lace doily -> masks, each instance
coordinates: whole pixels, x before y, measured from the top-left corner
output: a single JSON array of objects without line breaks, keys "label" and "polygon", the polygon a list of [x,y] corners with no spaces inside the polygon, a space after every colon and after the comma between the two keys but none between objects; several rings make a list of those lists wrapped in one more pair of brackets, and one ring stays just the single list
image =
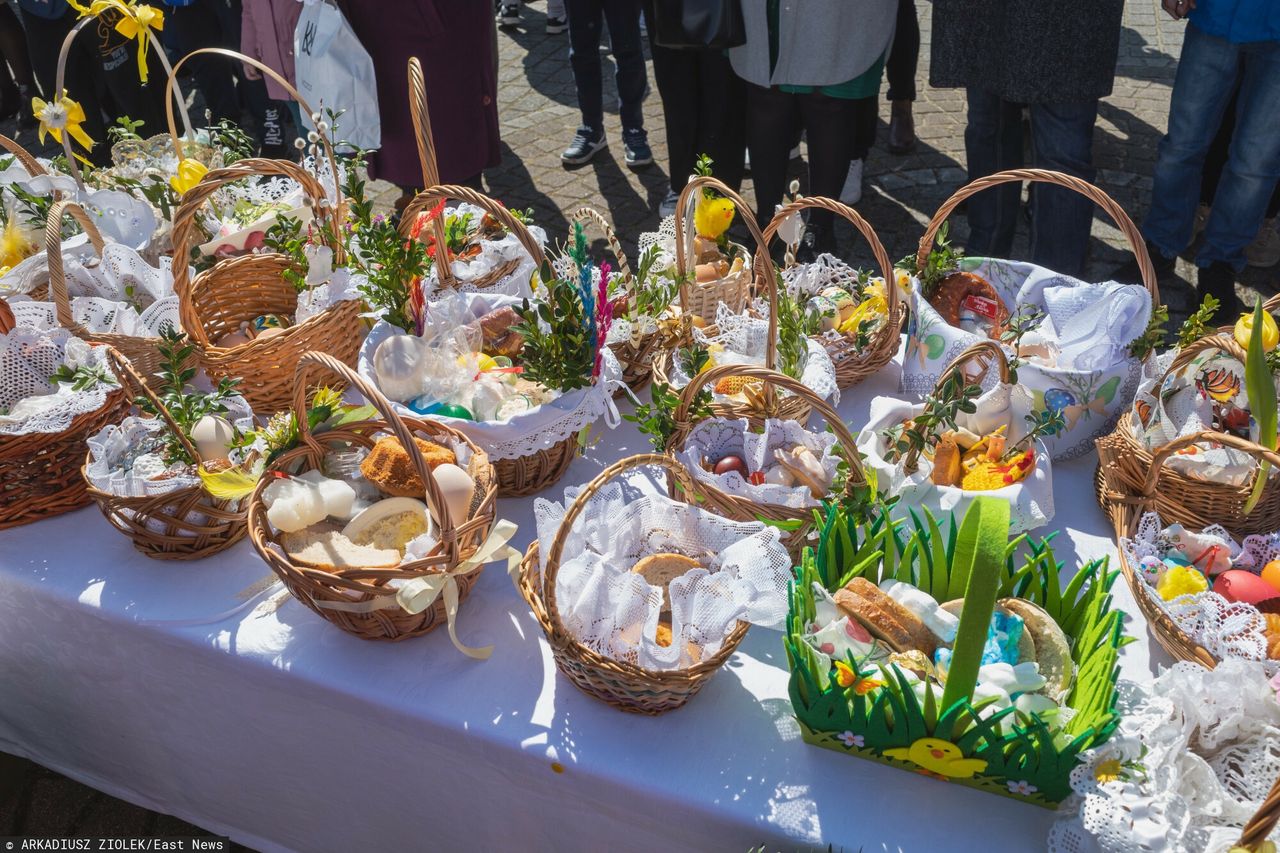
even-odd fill
[{"label": "lace doily", "polygon": [[[551,447],[601,420],[612,430],[621,420],[612,398],[614,390],[624,386],[621,368],[614,354],[606,348],[602,353],[601,375],[595,385],[563,394],[502,422],[461,420],[437,415],[430,416],[456,428],[482,448],[492,460],[521,458]],[[358,369],[360,374],[376,384],[377,377],[373,367],[373,358],[379,344],[387,338],[404,331],[380,319],[364,340],[359,354]],[[511,297],[475,293],[477,317]],[[393,403],[397,412],[405,416],[420,417],[401,403]]]},{"label": "lace doily", "polygon": [[[932,462],[921,455],[916,472],[907,475],[901,462],[891,463],[885,457],[888,447],[882,431],[900,424],[923,411],[924,406],[888,397],[877,397],[872,400],[868,424],[856,436],[857,448],[869,468],[876,472],[880,490],[902,497],[897,505],[903,509],[926,507],[939,519],[953,513],[960,518],[975,497],[982,496],[1004,498],[1010,503],[1012,532],[1017,533],[1037,528],[1049,522],[1055,514],[1050,455],[1040,441],[1036,442],[1036,466],[1033,472],[1020,482],[991,491],[967,491],[957,487],[936,485],[931,481]],[[1031,400],[1023,387],[998,384],[976,399],[976,413],[959,413],[956,424],[982,436],[1002,425],[1006,426],[1010,446],[1026,434],[1024,415],[1031,410]]]},{"label": "lace doily", "polygon": [[50,378],[63,365],[73,368],[86,367],[106,371],[106,350],[101,347],[93,347],[61,328],[40,329],[28,326],[18,326],[7,334],[0,335],[0,413],[0,434],[9,435],[64,432],[78,415],[102,409],[109,395],[118,385],[99,382],[84,390],[75,391],[70,383],[53,383]]},{"label": "lace doily", "polygon": [[694,426],[680,451],[674,454],[694,479],[712,485],[727,494],[743,497],[755,502],[795,508],[818,506],[807,485],[790,487],[776,484],[751,484],[736,471],[718,475],[702,467],[703,458],[716,460],[730,454],[742,457],[752,472],[774,466],[773,451],[802,445],[810,449],[819,460],[830,482],[836,475],[839,457],[833,452],[837,443],[836,436],[832,432],[813,433],[794,420],[766,419],[762,433],[753,432],[747,419],[708,418]]},{"label": "lace doily", "polygon": [[[564,549],[556,582],[557,605],[566,627],[579,641],[606,656],[654,670],[681,669],[715,654],[738,619],[771,628],[786,617],[791,564],[777,529],[757,522],[735,522],[653,493],[636,498],[634,489],[612,481],[594,495],[580,514]],[[701,567],[671,581],[668,587],[672,640],[669,646],[659,646],[654,638],[663,604],[663,592],[630,569],[645,556],[657,553],[679,553],[698,561]],[[534,509],[543,562],[568,506],[580,489],[567,489],[565,505],[542,499],[535,500]]]},{"label": "lace doily", "polygon": [[[1280,671],[1280,661],[1268,660],[1264,618],[1255,606],[1244,602],[1230,602],[1212,590],[1178,597],[1169,603],[1161,598],[1148,581],[1141,584],[1142,592],[1163,611],[1190,637],[1221,660],[1236,658],[1258,662],[1271,676]],[[1163,532],[1165,528],[1157,513],[1147,512],[1143,516],[1133,537],[1120,537],[1118,545],[1141,578],[1141,560],[1145,557],[1161,557],[1169,551],[1169,542]],[[1280,555],[1280,533],[1247,536],[1242,546],[1236,543],[1224,528],[1214,525],[1204,529],[1203,533],[1226,541],[1231,549],[1233,565],[1238,568],[1260,568]]]},{"label": "lace doily", "polygon": [[850,293],[856,293],[860,274],[845,262],[828,253],[819,254],[811,263],[796,264],[783,270],[782,275],[783,284],[790,294],[811,297],[830,287],[835,287]]},{"label": "lace doily", "polygon": [[[702,329],[693,329],[695,342],[704,347],[718,349],[714,358],[715,364],[736,363],[760,365],[764,364],[768,335],[768,321],[759,317],[731,312],[722,302],[717,310],[715,335],[706,335]],[[806,338],[807,356],[800,381],[821,399],[838,403],[839,395],[833,364],[821,343],[811,338]],[[690,380],[679,359],[675,359],[670,370],[670,379],[675,389],[683,388]],[[789,396],[790,392],[779,388],[779,396]],[[712,393],[715,400],[724,400],[723,396]]]},{"label": "lace doily", "polygon": [[[530,287],[531,277],[535,271],[534,261],[515,234],[509,231],[499,240],[479,240],[480,253],[468,259],[452,258],[450,269],[455,281],[451,288],[467,292],[480,292],[501,294],[532,299],[534,295]],[[473,229],[478,226],[486,212],[483,208],[464,202],[449,208],[441,215],[472,216],[471,225]],[[491,285],[478,288],[473,284],[513,260],[520,262],[517,268]],[[427,280],[428,298],[439,296],[438,271],[433,267]],[[545,246],[547,239],[546,230],[534,224],[526,228],[539,246]]]},{"label": "lace doily", "polygon": [[[1081,753],[1080,763],[1071,773],[1072,796],[1064,803],[1047,839],[1050,853],[1201,851],[1224,853],[1238,840],[1242,827],[1258,809],[1280,772],[1280,706],[1258,663],[1232,659],[1211,670],[1183,661],[1159,675],[1149,687],[1124,682],[1120,695],[1121,730],[1099,748]],[[1280,840],[1279,830],[1270,839]]]}]

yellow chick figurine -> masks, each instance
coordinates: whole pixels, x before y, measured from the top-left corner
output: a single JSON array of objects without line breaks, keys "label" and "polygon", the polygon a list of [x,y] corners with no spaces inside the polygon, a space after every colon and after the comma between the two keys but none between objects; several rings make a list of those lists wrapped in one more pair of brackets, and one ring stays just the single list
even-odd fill
[{"label": "yellow chick figurine", "polygon": [[969,778],[976,774],[985,770],[987,764],[986,760],[964,758],[958,747],[951,743],[937,738],[926,737],[917,740],[907,748],[894,748],[883,751],[886,756],[899,760],[912,762],[929,771],[951,778]]},{"label": "yellow chick figurine", "polygon": [[699,196],[695,206],[694,223],[697,234],[707,240],[717,240],[729,229],[736,212],[735,204],[727,198],[709,197],[704,194]]}]

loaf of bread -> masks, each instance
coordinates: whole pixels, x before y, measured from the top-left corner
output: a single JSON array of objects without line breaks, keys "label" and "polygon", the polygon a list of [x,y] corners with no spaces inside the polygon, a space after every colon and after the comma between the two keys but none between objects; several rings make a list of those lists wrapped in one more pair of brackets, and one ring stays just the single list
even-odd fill
[{"label": "loaf of bread", "polygon": [[[388,495],[404,497],[423,498],[426,488],[409,455],[399,440],[392,435],[379,439],[368,455],[361,463],[361,472],[366,479]],[[415,437],[414,441],[429,470],[446,463],[456,464],[456,457],[452,449]]]},{"label": "loaf of bread", "polygon": [[665,614],[670,613],[670,602],[668,586],[671,581],[698,567],[698,562],[684,555],[672,553],[658,553],[643,558],[634,566],[631,571],[642,576],[648,584],[661,588],[663,596],[661,612]]},{"label": "loaf of bread", "polygon": [[843,613],[864,627],[870,634],[883,642],[893,651],[902,652],[917,648],[931,659],[937,644],[936,637],[915,614],[894,600],[867,579],[858,577],[834,594],[834,602]]}]

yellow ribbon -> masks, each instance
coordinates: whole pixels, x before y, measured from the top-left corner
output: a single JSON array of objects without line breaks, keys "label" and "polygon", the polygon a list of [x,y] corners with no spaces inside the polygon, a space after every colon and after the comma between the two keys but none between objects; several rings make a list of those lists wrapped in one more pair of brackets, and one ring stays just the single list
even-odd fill
[{"label": "yellow ribbon", "polygon": [[458,650],[469,657],[480,660],[488,659],[494,646],[470,647],[461,642],[456,633],[456,617],[459,604],[459,596],[456,578],[470,573],[482,565],[506,559],[509,573],[520,561],[521,553],[508,544],[518,526],[507,520],[498,520],[482,545],[471,557],[463,561],[452,571],[435,573],[410,580],[400,587],[395,596],[380,596],[370,601],[350,602],[315,601],[316,606],[325,609],[356,613],[365,613],[398,606],[406,612],[412,614],[422,613],[433,605],[438,598],[443,596],[450,639]]},{"label": "yellow ribbon", "polygon": [[145,84],[148,78],[146,57],[152,30],[161,31],[164,25],[164,14],[162,10],[148,5],[136,5],[125,0],[95,0],[86,6],[73,0],[69,0],[69,4],[78,11],[82,18],[97,17],[106,11],[114,11],[122,15],[114,29],[127,39],[136,39],[138,43],[138,64],[140,81]]},{"label": "yellow ribbon", "polygon": [[80,126],[87,118],[82,106],[63,92],[56,101],[46,102],[36,96],[32,98],[33,116],[39,120],[38,137],[43,144],[46,135],[52,135],[59,144],[63,141],[62,134],[64,130],[87,150],[92,150],[95,143]]}]

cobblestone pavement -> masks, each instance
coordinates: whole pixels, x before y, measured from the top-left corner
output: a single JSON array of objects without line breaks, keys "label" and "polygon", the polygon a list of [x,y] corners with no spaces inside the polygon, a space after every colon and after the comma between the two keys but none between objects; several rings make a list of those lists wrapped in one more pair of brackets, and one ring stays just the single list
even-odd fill
[{"label": "cobblestone pavement", "polygon": [[[568,232],[566,213],[588,203],[609,215],[629,249],[639,233],[657,225],[656,207],[666,190],[663,120],[656,91],[646,99],[645,118],[657,164],[634,173],[623,166],[610,59],[605,55],[607,130],[614,145],[588,166],[572,170],[562,168],[558,156],[578,125],[576,98],[567,59],[567,37],[544,35],[545,7],[541,1],[525,9],[524,26],[500,32],[500,110],[504,153],[502,165],[485,175],[489,192],[515,208],[533,207],[537,221],[559,240]],[[1169,96],[1184,28],[1161,13],[1155,0],[1131,0],[1127,6],[1114,94],[1101,103],[1094,154],[1100,169],[1099,183],[1139,223],[1147,205],[1156,145],[1165,129]],[[866,163],[866,189],[858,210],[871,222],[894,259],[912,252],[930,215],[965,179],[963,137],[965,104],[962,91],[927,88],[931,4],[918,3],[922,36],[916,116],[920,145],[912,155],[890,156],[882,145],[887,132],[888,107],[882,106],[879,144]],[[184,823],[116,800],[26,762],[0,755],[0,834],[182,835],[199,831]],[[1099,277],[1128,257],[1121,234],[1099,213],[1095,222],[1091,272]],[[1176,276],[1163,282],[1162,293],[1176,321],[1188,311],[1193,266],[1181,259]],[[1267,270],[1249,269],[1242,277],[1248,290],[1274,293],[1280,285],[1280,267]],[[870,255],[848,229],[841,231],[843,252],[852,260],[869,264]],[[387,184],[371,187],[382,207],[389,207],[399,191]],[[961,242],[967,231],[960,215],[952,231]],[[6,122],[0,132],[15,133],[13,122]],[[748,178],[743,195],[755,198]]]}]

